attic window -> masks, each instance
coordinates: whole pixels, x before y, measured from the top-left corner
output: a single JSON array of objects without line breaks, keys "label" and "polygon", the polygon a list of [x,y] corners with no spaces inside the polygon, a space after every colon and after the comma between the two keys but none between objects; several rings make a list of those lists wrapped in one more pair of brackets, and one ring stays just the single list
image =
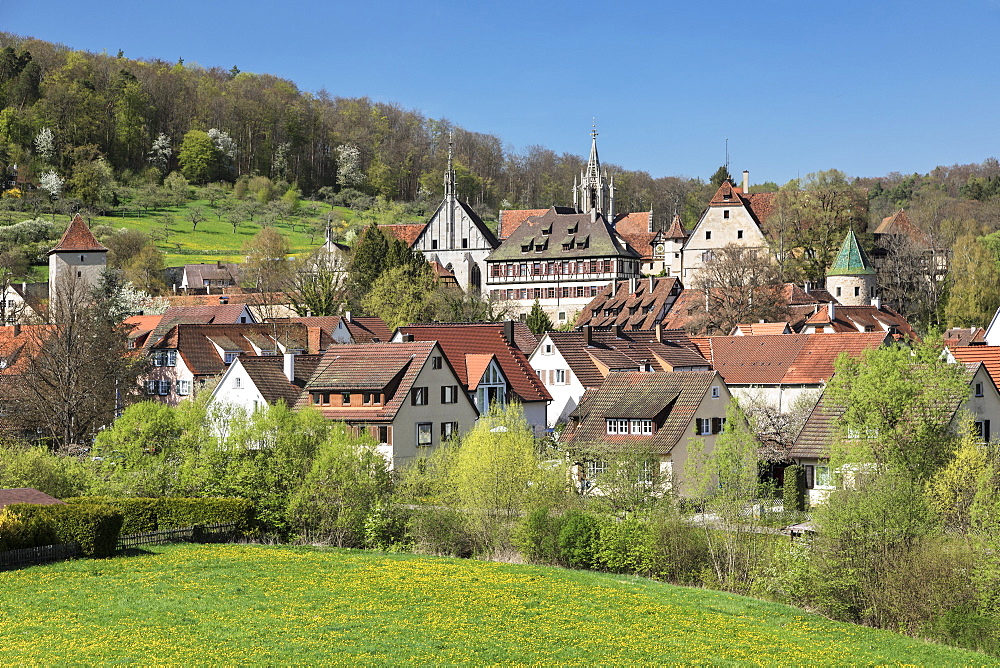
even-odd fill
[{"label": "attic window", "polygon": [[711,240],[711,231],[706,231],[705,235],[705,239],[707,240]]},{"label": "attic window", "polygon": [[737,237],[738,239],[742,239],[743,237],[743,230],[737,230]]},{"label": "attic window", "polygon": [[576,234],[578,229],[578,224],[572,224],[574,225],[568,227],[567,229],[567,233],[570,234]]},{"label": "attic window", "polygon": [[552,228],[551,222],[550,224],[545,227],[541,230],[543,235],[547,235],[551,234]]},{"label": "attic window", "polygon": [[723,215],[724,219],[729,219],[730,217],[730,210],[726,209],[723,211]]},{"label": "attic window", "polygon": [[224,363],[228,365],[235,361],[239,354],[239,351],[232,352],[228,351],[224,353]]},{"label": "attic window", "polygon": [[983,387],[983,383],[979,382],[978,381],[975,385],[975,395],[976,397],[980,397],[984,396]]}]

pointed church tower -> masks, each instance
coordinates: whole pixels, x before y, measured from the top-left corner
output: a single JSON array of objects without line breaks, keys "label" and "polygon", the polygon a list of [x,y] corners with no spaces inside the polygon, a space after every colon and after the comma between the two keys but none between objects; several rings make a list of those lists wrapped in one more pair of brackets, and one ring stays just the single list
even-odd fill
[{"label": "pointed church tower", "polygon": [[456,249],[455,238],[456,209],[458,205],[456,191],[456,174],[453,164],[453,148],[454,146],[453,135],[449,135],[447,170],[445,174],[445,199],[444,204],[446,220],[446,228],[445,237],[448,249]]},{"label": "pointed church tower", "polygon": [[607,220],[611,220],[611,190],[607,180],[606,174],[602,172],[597,147],[596,138],[598,134],[595,126],[591,131],[592,143],[587,169],[581,175],[579,187],[579,209],[584,213],[590,213],[594,212],[602,214]]},{"label": "pointed church tower", "polygon": [[48,252],[49,260],[49,314],[57,313],[60,300],[75,290],[83,290],[88,292],[98,285],[102,273],[106,266],[108,249],[98,242],[81,216],[77,214],[65,231],[57,245]]},{"label": "pointed church tower", "polygon": [[876,284],[876,272],[867,255],[860,246],[853,230],[849,231],[835,260],[827,272],[826,289],[844,306],[861,306],[868,305],[875,292]]}]

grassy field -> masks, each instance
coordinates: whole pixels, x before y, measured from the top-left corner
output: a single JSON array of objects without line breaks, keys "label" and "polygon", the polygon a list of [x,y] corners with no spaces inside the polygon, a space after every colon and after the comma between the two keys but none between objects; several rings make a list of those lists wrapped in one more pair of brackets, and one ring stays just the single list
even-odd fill
[{"label": "grassy field", "polygon": [[[91,221],[91,226],[106,225],[116,229],[122,227],[144,231],[157,241],[158,247],[166,253],[166,266],[177,266],[202,262],[229,261],[243,261],[241,250],[244,243],[260,231],[261,227],[253,221],[239,226],[235,234],[232,225],[224,219],[220,220],[206,200],[196,200],[179,207],[173,207],[152,211],[146,215],[131,215],[98,216]],[[314,234],[311,239],[308,231],[309,221],[301,220],[292,224],[288,221],[276,222],[274,227],[288,239],[293,253],[307,252],[321,245],[325,241],[322,233]],[[201,207],[206,218],[194,230],[186,216],[190,207]],[[355,212],[346,207],[332,207],[343,224],[355,217]],[[320,202],[320,217],[324,220],[332,208]],[[164,227],[169,231],[164,240]]]},{"label": "grassy field", "polygon": [[986,656],[929,644],[889,633],[832,621],[788,607],[710,591],[675,587],[639,578],[495,563],[290,547],[180,545],[150,548],[147,553],[108,560],[82,560],[0,573],[0,664],[286,664],[290,663],[381,664],[417,663],[530,664],[868,664],[981,665],[992,663]]}]

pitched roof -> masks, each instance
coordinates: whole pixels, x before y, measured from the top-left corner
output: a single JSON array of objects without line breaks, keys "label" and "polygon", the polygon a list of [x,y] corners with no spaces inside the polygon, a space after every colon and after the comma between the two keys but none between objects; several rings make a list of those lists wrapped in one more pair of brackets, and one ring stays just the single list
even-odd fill
[{"label": "pitched roof", "polygon": [[651,277],[636,280],[634,292],[631,288],[632,283],[627,280],[610,283],[602,289],[580,313],[576,322],[577,328],[586,325],[603,327],[616,325],[635,330],[651,330],[662,320],[681,291],[681,285],[676,277]]},{"label": "pitched roof", "polygon": [[751,336],[723,336],[696,338],[691,339],[730,385],[819,384],[833,376],[835,360],[842,351],[855,356],[865,350],[876,348],[892,339],[884,332],[862,333],[790,334]]},{"label": "pitched roof", "polygon": [[528,218],[487,257],[487,261],[520,260],[530,257],[533,261],[555,259],[588,258],[616,256],[638,258],[639,254],[620,241],[618,236],[601,214],[593,222],[590,214],[572,213],[562,213],[554,206],[542,215]]},{"label": "pitched roof", "polygon": [[829,307],[820,308],[805,320],[805,325],[824,326],[832,327],[835,332],[891,332],[895,338],[919,341],[919,337],[904,317],[888,306],[861,305],[857,306],[838,305],[834,306],[834,318],[832,323],[829,317]]},{"label": "pitched roof", "polygon": [[773,211],[776,203],[776,193],[761,193],[745,194],[740,187],[734,186],[730,181],[726,180],[720,186],[709,202],[709,207],[732,206],[744,206],[759,227]]},{"label": "pitched roof", "polygon": [[77,214],[66,229],[57,245],[47,252],[49,254],[57,252],[99,252],[109,250],[97,241],[90,229],[80,214]]},{"label": "pitched roof", "polygon": [[147,341],[147,345],[153,344],[160,340],[175,324],[237,324],[247,304],[238,303],[226,304],[215,303],[195,306],[171,306],[161,315]]},{"label": "pitched roof", "polygon": [[235,352],[256,357],[258,349],[277,348],[278,354],[284,349],[308,350],[308,339],[306,326],[299,323],[227,324],[196,324],[180,323],[175,325],[163,336],[151,344],[150,349],[176,349],[193,375],[216,375],[224,372],[227,366],[217,347],[222,348],[224,352]]},{"label": "pitched roof", "polygon": [[543,215],[548,209],[529,209],[525,210],[503,210],[499,211],[498,238],[501,241],[508,237],[529,217]]},{"label": "pitched roof", "polygon": [[307,382],[315,371],[322,357],[318,354],[294,355],[293,381],[289,381],[284,372],[284,356],[240,356],[239,362],[265,400],[270,404],[282,402],[290,407],[295,405]]},{"label": "pitched roof", "polygon": [[15,488],[11,489],[0,489],[0,510],[8,505],[24,503],[28,504],[47,505],[65,504],[65,502],[33,488]]},{"label": "pitched roof", "polygon": [[670,239],[686,239],[689,235],[685,229],[679,215],[675,215],[671,222],[671,224],[665,235],[665,238]]},{"label": "pitched roof", "polygon": [[833,441],[838,429],[840,420],[846,410],[845,406],[840,406],[829,400],[824,392],[810,413],[788,453],[789,457],[796,458],[824,458],[829,456],[829,448]]},{"label": "pitched roof", "polygon": [[369,407],[315,406],[327,419],[340,420],[392,421],[398,412],[420,371],[437,345],[433,340],[420,342],[356,344],[335,346],[327,350],[317,365],[315,372],[306,384],[306,391],[299,396],[297,407],[309,406],[309,392],[313,390],[366,390],[377,391],[385,395],[383,405]]},{"label": "pitched roof", "polygon": [[390,341],[392,336],[392,332],[381,318],[375,317],[358,317],[352,316],[350,320],[345,319],[345,324],[350,332],[352,339],[355,343],[386,342]]},{"label": "pitched roof", "polygon": [[926,247],[932,247],[933,243],[931,237],[925,232],[912,223],[902,208],[889,216],[884,218],[874,232],[875,235],[905,236],[913,241]]},{"label": "pitched roof", "polygon": [[982,363],[985,367],[987,372],[995,384],[1000,388],[1000,346],[991,346],[977,345],[975,346],[965,346],[949,347],[949,351],[956,360],[963,363]]},{"label": "pitched roof", "polygon": [[867,255],[860,246],[853,230],[849,230],[838,254],[830,268],[827,272],[827,276],[844,275],[874,275],[876,272]]},{"label": "pitched roof", "polygon": [[239,265],[235,263],[216,262],[212,263],[188,264],[182,268],[187,280],[188,285],[195,286],[203,286],[205,281],[228,281],[234,284],[239,283]]},{"label": "pitched roof", "polygon": [[735,335],[735,331],[738,330],[745,336],[789,334],[792,332],[788,321],[783,322],[767,323],[759,323],[737,324],[732,335]]},{"label": "pitched roof", "polygon": [[985,344],[985,336],[986,330],[980,327],[973,327],[969,328],[953,328],[946,330],[943,336],[943,342],[945,346],[950,348],[981,344]]},{"label": "pitched roof", "polygon": [[613,225],[616,231],[623,236],[630,234],[655,234],[656,230],[653,229],[653,214],[651,210],[647,212],[636,212],[624,214],[620,214],[615,217]]},{"label": "pitched roof", "polygon": [[[481,218],[467,203],[462,201],[456,197],[455,201],[461,208],[469,218],[477,229],[491,247],[496,248],[500,243],[498,239]],[[448,203],[447,194],[429,220],[433,220],[442,210]]]},{"label": "pitched roof", "polygon": [[412,335],[415,341],[437,341],[459,379],[470,390],[478,383],[479,377],[474,378],[467,364],[468,354],[495,355],[511,389],[522,402],[549,401],[551,397],[529,363],[525,354],[506,339],[504,323],[435,323],[409,325],[398,328],[397,333]]},{"label": "pitched roof", "polygon": [[53,325],[14,325],[10,326],[0,326],[0,376],[17,376],[21,374],[30,359],[38,350],[49,332],[55,329]]},{"label": "pitched roof", "polygon": [[[570,414],[572,419],[559,440],[570,448],[622,449],[638,445],[649,448],[653,454],[667,454],[685,437],[696,412],[713,383],[721,382],[714,371],[695,371],[652,373],[617,371],[608,374],[599,387],[587,391],[577,408]],[[606,419],[652,419],[656,425],[653,435],[607,435]]]},{"label": "pitched roof", "polygon": [[382,224],[378,226],[380,230],[406,243],[408,247],[412,247],[428,223],[397,223],[395,224]]}]

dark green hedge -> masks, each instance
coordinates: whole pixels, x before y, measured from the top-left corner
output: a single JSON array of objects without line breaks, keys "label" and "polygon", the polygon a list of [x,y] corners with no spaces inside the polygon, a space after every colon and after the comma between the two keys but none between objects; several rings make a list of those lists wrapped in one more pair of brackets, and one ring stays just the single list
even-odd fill
[{"label": "dark green hedge", "polygon": [[255,515],[252,503],[248,500],[235,498],[189,498],[173,497],[151,498],[76,497],[65,500],[71,504],[97,504],[109,506],[120,512],[124,518],[123,534],[127,535],[187,527],[198,525],[235,523],[239,531],[246,532],[252,528]]},{"label": "dark green hedge", "polygon": [[106,557],[114,554],[123,522],[122,514],[109,506],[91,504],[55,505],[13,504],[6,507],[22,521],[23,527],[11,542],[10,549],[74,542],[80,545],[80,555],[90,557]]}]

